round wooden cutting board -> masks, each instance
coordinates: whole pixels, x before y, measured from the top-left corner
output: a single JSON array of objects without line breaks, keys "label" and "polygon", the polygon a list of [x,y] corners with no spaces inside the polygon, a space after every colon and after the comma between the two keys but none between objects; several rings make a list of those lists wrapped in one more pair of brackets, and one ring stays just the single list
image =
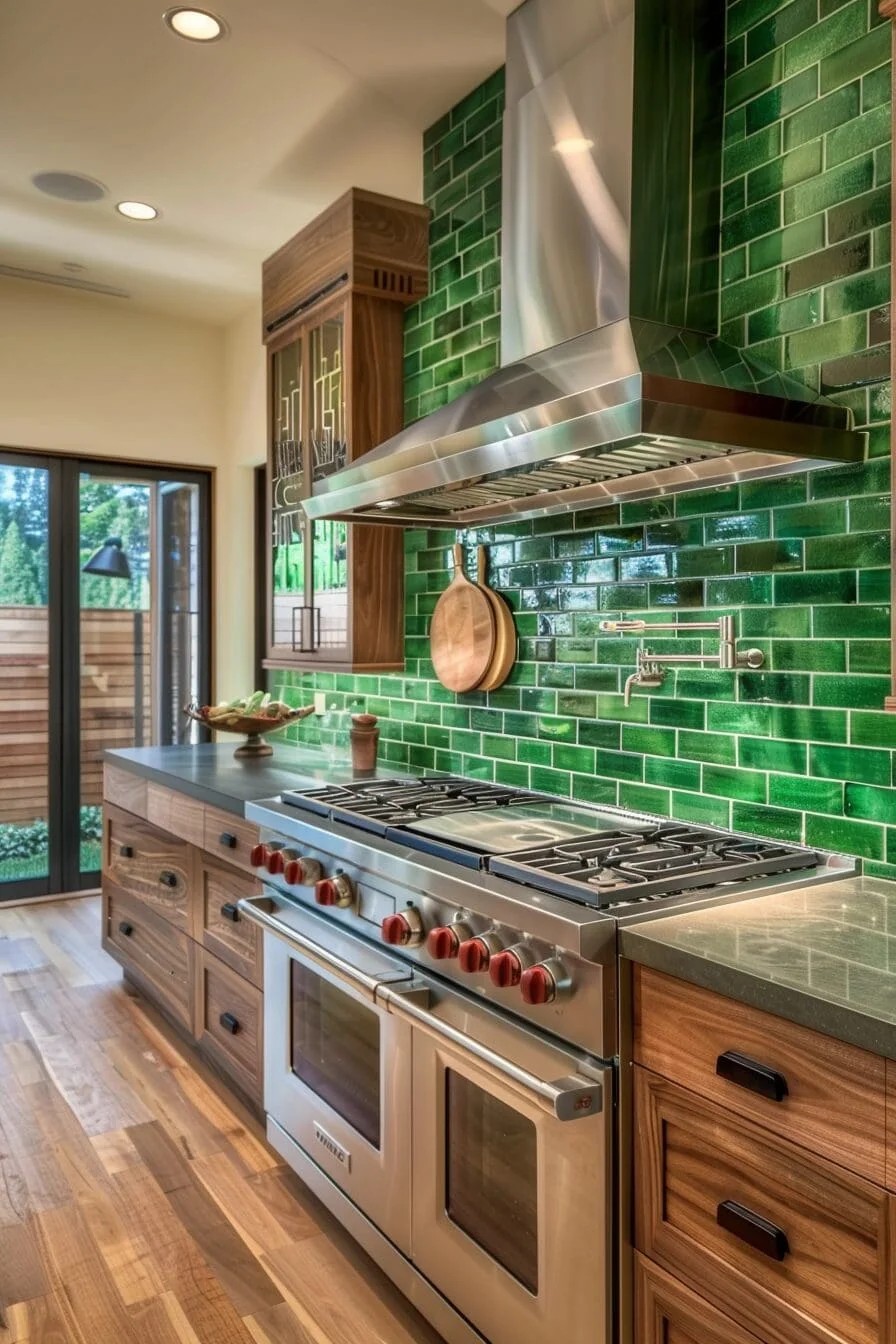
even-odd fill
[{"label": "round wooden cutting board", "polygon": [[505,682],[516,660],[517,646],[516,630],[512,613],[502,596],[489,586],[487,580],[487,552],[483,545],[478,548],[477,571],[477,583],[490,602],[495,620],[496,642],[492,660],[482,680],[478,684],[477,689],[487,691],[497,689]]},{"label": "round wooden cutting board", "polygon": [[432,616],[430,627],[431,656],[436,675],[445,687],[456,692],[465,692],[476,688],[490,669],[496,646],[496,626],[494,612],[490,600],[480,587],[469,580],[464,571],[462,546],[456,543],[453,548],[455,572],[451,583],[439,599]]}]

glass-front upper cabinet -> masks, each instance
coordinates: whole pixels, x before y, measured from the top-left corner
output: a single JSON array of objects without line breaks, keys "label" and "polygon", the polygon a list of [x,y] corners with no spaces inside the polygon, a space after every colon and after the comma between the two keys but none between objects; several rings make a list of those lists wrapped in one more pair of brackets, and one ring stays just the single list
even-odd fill
[{"label": "glass-front upper cabinet", "polygon": [[428,282],[428,208],[353,187],[266,260],[262,269],[262,323],[268,358],[269,430],[267,581],[267,666],[363,671],[395,670],[403,666],[404,602],[404,541],[400,527],[326,519],[310,525],[300,504],[314,489],[403,428],[403,333],[405,308],[424,297]]}]

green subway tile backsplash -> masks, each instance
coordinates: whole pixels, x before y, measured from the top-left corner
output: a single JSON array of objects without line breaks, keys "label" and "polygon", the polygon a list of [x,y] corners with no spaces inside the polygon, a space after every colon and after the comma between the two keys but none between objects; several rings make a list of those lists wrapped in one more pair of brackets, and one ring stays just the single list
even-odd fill
[{"label": "green subway tile backsplash", "polygon": [[[888,380],[890,33],[869,0],[728,0],[728,67],[720,323],[754,352],[798,373],[811,387],[838,386],[838,398],[873,435],[871,462],[665,498],[485,529],[464,539],[490,545],[491,576],[516,614],[520,659],[502,690],[457,697],[433,680],[426,633],[434,602],[448,581],[448,532],[407,533],[407,636],[404,673],[380,676],[274,673],[271,682],[299,700],[314,686],[340,711],[361,704],[381,717],[383,758],[397,768],[453,770],[587,801],[625,806],[896,863],[896,717],[879,710],[889,679],[889,426],[891,398]],[[432,126],[423,138],[425,199],[432,208],[430,295],[407,314],[405,399],[408,422],[438,407],[499,364],[501,132],[505,80],[500,70]],[[601,616],[620,613],[678,622],[683,634],[650,639],[658,653],[712,648],[686,626],[733,610],[741,638],[764,649],[765,668],[740,675],[682,667],[661,688],[623,705],[622,686],[634,663],[638,639],[598,633]],[[311,719],[289,732],[298,739],[328,738],[333,724]]]}]

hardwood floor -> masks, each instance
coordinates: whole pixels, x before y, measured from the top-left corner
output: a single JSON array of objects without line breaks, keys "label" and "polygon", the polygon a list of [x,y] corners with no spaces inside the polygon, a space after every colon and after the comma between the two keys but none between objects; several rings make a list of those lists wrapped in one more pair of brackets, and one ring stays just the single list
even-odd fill
[{"label": "hardwood floor", "polygon": [[437,1344],[439,1339],[267,1145],[261,1128],[183,1048],[153,1010],[123,989],[118,966],[99,948],[99,901],[90,899],[0,910],[0,1344]]}]

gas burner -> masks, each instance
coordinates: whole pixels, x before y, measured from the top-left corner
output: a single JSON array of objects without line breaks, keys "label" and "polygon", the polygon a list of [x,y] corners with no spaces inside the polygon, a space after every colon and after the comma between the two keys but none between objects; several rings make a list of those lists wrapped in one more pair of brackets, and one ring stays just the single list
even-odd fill
[{"label": "gas burner", "polygon": [[392,828],[400,828],[427,817],[436,817],[477,809],[504,807],[520,802],[529,802],[534,795],[500,785],[450,776],[427,776],[420,779],[371,781],[331,786],[300,792],[287,792],[281,797],[284,804],[381,834]]}]

